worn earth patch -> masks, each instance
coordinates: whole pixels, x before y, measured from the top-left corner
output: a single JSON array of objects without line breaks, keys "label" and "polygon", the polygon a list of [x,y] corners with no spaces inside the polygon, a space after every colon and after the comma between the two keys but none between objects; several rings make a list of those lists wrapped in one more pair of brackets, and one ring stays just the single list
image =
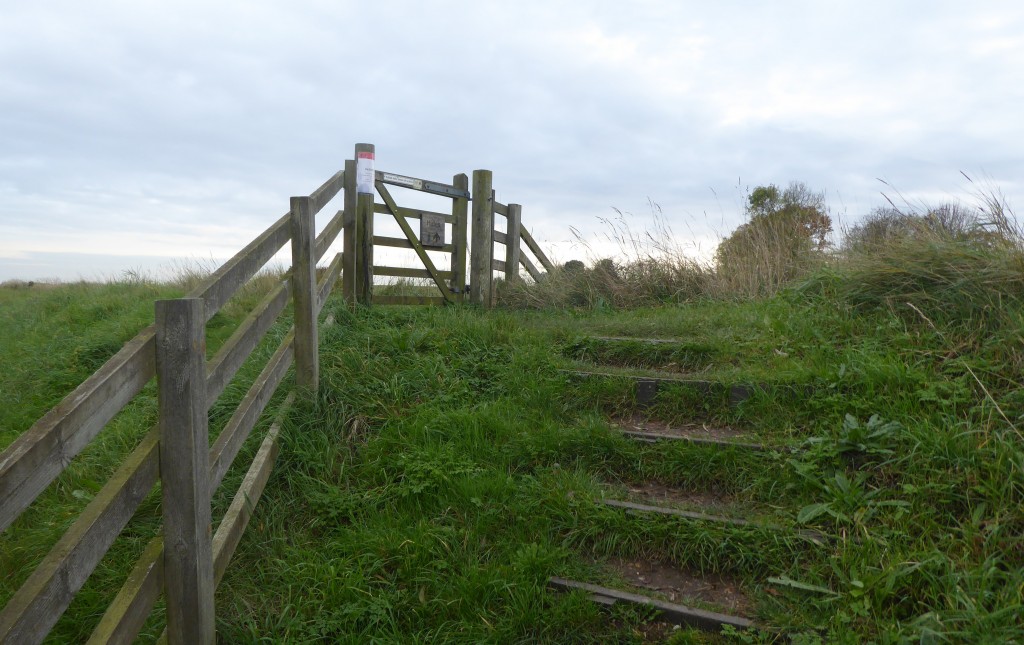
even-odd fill
[{"label": "worn earth patch", "polygon": [[738,579],[722,574],[693,574],[669,562],[629,558],[609,558],[604,564],[632,586],[654,592],[670,602],[681,604],[698,602],[713,606],[717,610],[733,615],[749,617],[753,610],[753,602],[743,591]]},{"label": "worn earth patch", "polygon": [[659,506],[691,510],[712,511],[722,514],[736,514],[728,511],[736,511],[733,497],[721,491],[714,488],[710,490],[683,490],[654,481],[640,483],[630,482],[622,485],[626,490],[627,501],[642,503]]}]

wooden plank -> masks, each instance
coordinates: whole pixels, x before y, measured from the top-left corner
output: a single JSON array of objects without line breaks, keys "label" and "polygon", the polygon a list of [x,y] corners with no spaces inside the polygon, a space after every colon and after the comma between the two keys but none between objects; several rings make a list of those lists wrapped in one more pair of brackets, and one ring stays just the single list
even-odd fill
[{"label": "wooden plank", "polygon": [[286,280],[273,289],[250,313],[207,365],[207,401],[212,404],[248,358],[252,351],[275,322],[277,318],[287,305],[291,289],[290,280]]},{"label": "wooden plank", "polygon": [[526,242],[531,251],[545,269],[547,271],[551,271],[555,268],[551,262],[543,252],[532,236],[522,223],[520,227],[520,232],[522,240]]},{"label": "wooden plank", "polygon": [[614,342],[635,343],[639,343],[657,345],[675,345],[686,344],[687,341],[679,339],[663,338],[625,337],[627,336],[589,336],[589,340],[614,343]]},{"label": "wooden plank", "polygon": [[337,194],[342,189],[344,184],[345,172],[342,170],[336,173],[310,195],[311,204],[314,215],[320,212]]},{"label": "wooden plank", "polygon": [[289,240],[291,235],[290,220],[290,213],[287,213],[259,236],[218,269],[189,293],[187,297],[198,297],[204,300],[206,320],[211,319],[239,288],[261,269]]},{"label": "wooden plank", "polygon": [[0,642],[41,643],[65,610],[154,485],[158,475],[159,461],[159,431],[154,427],[122,464],[10,600],[0,613]]},{"label": "wooden plank", "polygon": [[[373,244],[376,246],[383,246],[393,248],[414,249],[415,247],[408,239],[386,236],[373,236]],[[446,252],[452,253],[457,249],[452,245],[446,245],[444,246],[430,249],[431,251]]]},{"label": "wooden plank", "polygon": [[[375,266],[374,271],[375,275],[394,277],[433,279],[431,273],[425,269],[419,269],[396,267],[389,267]],[[453,274],[449,271],[438,271],[436,275],[449,280]]]},{"label": "wooden plank", "polygon": [[469,198],[469,191],[457,186],[390,173],[376,171],[375,180],[386,184],[395,185],[414,190],[455,198]]},{"label": "wooden plank", "polygon": [[472,236],[470,254],[470,303],[489,308],[492,304],[492,265],[494,216],[493,207],[492,172],[488,170],[475,170],[473,174],[472,209]]},{"label": "wooden plank", "polygon": [[413,244],[413,249],[430,274],[433,280],[446,300],[452,301],[453,297],[446,284],[439,274],[431,259],[420,243],[406,220],[398,215],[398,207],[383,182],[377,182],[376,188],[402,230],[409,242]]},{"label": "wooden plank", "polygon": [[317,287],[318,293],[316,312],[317,317],[322,310],[335,285],[342,268],[343,260],[343,253],[337,253],[335,258],[329,266],[323,278]]},{"label": "wooden plank", "polygon": [[209,487],[211,491],[217,490],[235,457],[279,385],[285,375],[294,355],[293,347],[294,330],[284,340],[251,386],[235,411],[217,438],[210,452],[209,463]]},{"label": "wooden plank", "polygon": [[367,306],[371,304],[373,281],[372,269],[374,252],[373,243],[373,227],[374,221],[372,212],[374,201],[374,195],[361,193],[357,195],[356,218],[356,236],[355,303]]},{"label": "wooden plank", "polygon": [[601,503],[608,506],[619,508],[629,511],[653,513],[675,516],[693,520],[735,525],[736,526],[759,526],[746,520],[672,508],[654,506],[611,499],[601,499]]},{"label": "wooden plank", "polygon": [[162,590],[164,577],[163,572],[163,536],[157,536],[149,542],[126,581],[90,636],[87,645],[103,645],[107,644],[126,645],[133,643],[149,616]]},{"label": "wooden plank", "polygon": [[506,234],[497,230],[492,231],[493,240],[495,243],[499,243],[504,245],[507,244],[507,238]]},{"label": "wooden plank", "polygon": [[606,605],[612,605],[619,601],[651,607],[663,618],[677,625],[718,632],[725,624],[743,630],[754,627],[754,623],[747,618],[723,614],[689,607],[656,599],[651,597],[552,576],[549,580],[549,587],[561,591],[581,590],[591,594],[592,599]]},{"label": "wooden plank", "polygon": [[[462,197],[453,199],[452,213],[453,221],[453,230],[451,268],[453,276],[451,284],[451,291],[460,299],[465,299],[466,285],[466,266],[468,215],[469,202],[468,198]],[[453,176],[453,185],[468,195],[469,181],[465,173]]]},{"label": "wooden plank", "polygon": [[94,373],[17,439],[0,454],[0,530],[5,530],[63,470],[66,466],[145,385],[154,374],[155,327],[151,325],[144,329]]},{"label": "wooden plank", "polygon": [[293,391],[286,398],[277,414],[227,511],[224,516],[213,538],[214,568],[214,586],[219,586],[232,556],[245,530],[265,487],[280,449],[278,441],[281,426],[287,413],[296,398]]},{"label": "wooden plank", "polygon": [[316,237],[315,248],[315,257],[318,262],[334,242],[341,231],[344,223],[344,212],[339,210],[323,229],[320,234]]},{"label": "wooden plank", "polygon": [[495,201],[494,204],[494,213],[502,215],[507,217],[508,211],[508,206]]},{"label": "wooden plank", "polygon": [[525,254],[520,254],[520,262],[523,267],[526,268],[533,279],[538,282],[543,278],[542,274],[540,272]]},{"label": "wooden plank", "polygon": [[504,273],[506,269],[505,262],[500,260],[492,260],[492,270],[497,271]]},{"label": "wooden plank", "polygon": [[292,231],[292,286],[294,323],[296,332],[294,345],[296,384],[300,387],[315,392],[319,383],[318,330],[315,309],[318,302],[316,286],[316,273],[314,251],[314,237],[315,225],[309,197],[291,197]]},{"label": "wooden plank", "polygon": [[521,238],[517,233],[521,227],[521,205],[517,204],[510,204],[508,211],[508,223],[507,229],[509,232],[506,242],[505,271],[506,272],[505,279],[509,281],[519,278],[519,269],[521,254],[520,242]]},{"label": "wooden plank", "polygon": [[[358,177],[359,167],[372,170],[375,156],[375,148],[374,144],[358,143],[355,147],[355,156],[357,160],[356,233],[357,237],[355,253],[356,275],[355,300],[357,304],[369,307],[372,303],[373,277],[372,272],[374,251],[372,242],[374,227],[374,203],[373,186],[369,181],[377,177]],[[364,165],[368,160],[369,166]],[[359,160],[364,160],[362,165]]]},{"label": "wooden plank", "polygon": [[[753,451],[763,452],[769,450],[766,446],[759,444],[739,442],[721,439],[702,438],[645,431],[629,430],[622,430],[623,435],[645,442],[654,443],[661,441],[675,441],[726,448],[741,448]],[[790,448],[784,446],[770,448],[782,452],[790,452]]]},{"label": "wooden plank", "polygon": [[[454,220],[453,216],[449,214],[419,209],[414,209],[403,207],[398,207],[399,215],[407,219],[419,220],[425,215],[440,218],[444,220],[446,224],[453,224]],[[382,214],[391,214],[391,211],[385,203],[377,203],[374,207],[374,212]]]},{"label": "wooden plank", "polygon": [[443,305],[447,302],[444,297],[436,296],[382,296],[375,297],[375,303],[383,305]]},{"label": "wooden plank", "polygon": [[741,519],[714,515],[697,512],[610,499],[601,499],[601,503],[605,505],[623,509],[627,512],[638,513],[652,513],[679,517],[692,520],[733,525],[733,526],[757,528],[778,533],[792,533],[802,538],[807,539],[817,544],[823,544],[827,539],[825,535],[817,531],[806,529],[793,529],[777,525],[750,521]]},{"label": "wooden plank", "polygon": [[164,539],[169,548],[164,550],[164,572],[168,630],[171,642],[175,644],[214,644],[215,626],[209,471],[209,454],[205,376],[205,320],[202,300],[194,298],[156,301],[156,357],[159,409],[160,445],[159,449],[164,533]]},{"label": "wooden plank", "polygon": [[355,305],[356,264],[356,240],[357,236],[356,217],[357,199],[355,173],[355,160],[346,160],[345,165],[346,180],[345,184],[343,226],[343,259],[342,282],[342,294],[347,303],[351,307]]},{"label": "wooden plank", "polygon": [[587,377],[624,378],[636,381],[649,382],[660,384],[672,384],[687,385],[708,391],[716,386],[723,388],[727,387],[724,383],[713,381],[687,378],[683,376],[676,377],[672,376],[659,377],[626,373],[614,371],[585,370],[581,369],[575,370],[567,369],[562,371],[566,373]]}]

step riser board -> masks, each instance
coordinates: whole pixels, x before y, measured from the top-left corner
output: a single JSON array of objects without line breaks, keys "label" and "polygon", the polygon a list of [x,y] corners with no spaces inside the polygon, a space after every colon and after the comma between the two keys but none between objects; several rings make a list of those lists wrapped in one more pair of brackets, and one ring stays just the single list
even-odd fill
[{"label": "step riser board", "polygon": [[[708,445],[726,448],[741,448],[761,452],[768,451],[767,447],[760,444],[744,443],[725,440],[708,439],[641,431],[623,430],[622,434],[630,438],[647,443],[656,443],[660,441],[679,441],[701,445]],[[781,451],[789,452],[790,448],[775,448]]]},{"label": "step riser board", "polygon": [[816,544],[825,544],[826,536],[815,531],[803,529],[794,530],[779,526],[758,523],[740,519],[706,514],[693,511],[648,505],[610,499],[602,499],[601,504],[622,509],[628,513],[650,513],[673,516],[698,521],[704,521],[743,527],[754,527],[777,532],[783,532],[792,531],[794,535],[807,539]]},{"label": "step riser board", "polygon": [[738,629],[743,630],[753,627],[754,623],[748,619],[684,606],[641,595],[576,581],[554,577],[549,580],[549,587],[559,591],[581,590],[589,593],[591,600],[610,607],[618,602],[649,606],[656,610],[660,617],[670,623],[684,627],[690,627],[717,632],[725,625],[730,625]]}]

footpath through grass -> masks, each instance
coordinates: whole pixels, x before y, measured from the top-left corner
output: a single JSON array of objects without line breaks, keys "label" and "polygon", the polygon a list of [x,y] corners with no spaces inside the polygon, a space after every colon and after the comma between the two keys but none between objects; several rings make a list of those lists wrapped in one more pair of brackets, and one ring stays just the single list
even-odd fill
[{"label": "footpath through grass", "polygon": [[[799,642],[925,641],[1004,642],[1024,641],[1024,444],[1018,431],[1024,411],[1016,352],[998,344],[950,344],[954,337],[885,310],[860,311],[840,306],[818,289],[740,304],[712,301],[625,311],[519,313],[458,308],[346,310],[338,300],[327,304],[339,322],[321,333],[321,393],[301,401],[286,423],[278,465],[217,595],[218,631],[223,642],[645,642],[771,642],[772,633],[709,635],[684,630],[654,634],[645,611],[601,608],[582,594],[557,594],[546,588],[550,576],[621,585],[603,564],[618,557],[664,560],[699,575],[725,574],[738,581],[758,622]],[[69,287],[3,297],[2,438],[7,443],[151,319],[152,298],[176,294],[174,288],[108,286],[81,299]],[[103,448],[91,449],[0,541],[2,601],[6,601],[109,472],[153,422],[152,401],[142,400],[102,434]],[[782,531],[626,514],[599,503],[611,487],[651,482],[698,492],[714,491]],[[82,640],[114,594],[138,552],[159,526],[158,495],[148,502],[52,635],[53,643]],[[765,451],[631,442],[611,422],[634,413],[677,424],[689,421],[729,424],[778,449]],[[577,378],[571,372],[596,366],[626,374],[660,369],[723,384],[756,383],[754,396],[734,406],[724,394],[672,386],[649,408],[638,408],[632,380]],[[595,336],[677,338],[671,349],[601,344]],[[237,321],[228,312],[212,324],[211,352]],[[798,535],[810,527],[834,538],[819,546]],[[158,635],[163,620],[158,615],[147,625],[143,642]],[[226,395],[239,398],[252,369]]]}]

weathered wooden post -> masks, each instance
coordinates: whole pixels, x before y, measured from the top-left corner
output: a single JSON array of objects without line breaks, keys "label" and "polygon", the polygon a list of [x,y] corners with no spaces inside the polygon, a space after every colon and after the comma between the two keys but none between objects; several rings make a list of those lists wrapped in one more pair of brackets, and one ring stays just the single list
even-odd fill
[{"label": "weathered wooden post", "polygon": [[520,233],[521,223],[521,204],[509,204],[507,217],[505,269],[505,279],[510,282],[519,278],[519,268],[521,253],[521,237]]},{"label": "weathered wooden post", "polygon": [[349,307],[353,307],[356,302],[357,263],[356,258],[357,234],[357,219],[356,162],[352,160],[345,160],[345,175],[343,206],[344,211],[343,220],[343,250],[342,291],[344,299]]},{"label": "weathered wooden post", "polygon": [[163,562],[168,641],[172,644],[214,644],[215,638],[214,578],[213,573],[205,357],[205,320],[203,300],[198,298],[157,301],[155,305],[156,329],[156,368],[159,406],[160,450],[160,469],[163,513],[164,551]]},{"label": "weathered wooden post", "polygon": [[492,302],[492,275],[494,215],[493,208],[494,201],[492,185],[492,172],[488,170],[474,170],[473,175],[472,206],[472,239],[470,253],[470,302],[490,309]]},{"label": "weathered wooden post", "polygon": [[375,146],[371,144],[355,144],[357,193],[356,218],[356,302],[369,306],[372,301],[373,273],[373,235],[375,170],[374,166],[375,156]]},{"label": "weathered wooden post", "polygon": [[[452,209],[453,221],[453,230],[451,266],[452,275],[451,289],[457,296],[458,300],[466,301],[466,271],[467,239],[469,207],[469,200],[464,197],[454,197]],[[469,180],[466,174],[462,173],[453,176],[453,187],[469,192]]]},{"label": "weathered wooden post", "polygon": [[315,254],[315,226],[313,209],[310,197],[292,197],[290,201],[291,208],[292,290],[293,296],[295,335],[294,346],[296,383],[298,387],[316,391],[318,387],[318,327],[316,317],[318,293],[316,281]]}]

